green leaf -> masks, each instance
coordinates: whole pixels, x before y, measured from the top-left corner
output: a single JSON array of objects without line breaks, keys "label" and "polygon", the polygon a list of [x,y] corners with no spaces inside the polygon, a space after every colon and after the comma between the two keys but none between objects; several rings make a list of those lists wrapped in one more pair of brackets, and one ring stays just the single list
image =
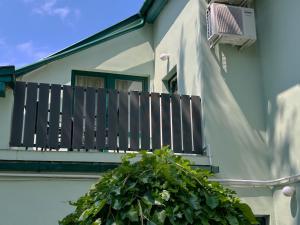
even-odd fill
[{"label": "green leaf", "polygon": [[117,210],[121,209],[122,207],[121,203],[119,199],[115,199],[113,203],[112,207]]},{"label": "green leaf", "polygon": [[254,215],[251,209],[247,204],[243,203],[238,203],[237,206],[242,212],[243,214],[250,223],[254,225],[255,224],[259,224]]},{"label": "green leaf", "polygon": [[197,210],[200,209],[200,201],[198,197],[194,194],[193,193],[189,199],[189,202],[193,209]]},{"label": "green leaf", "polygon": [[188,208],[184,210],[184,214],[187,221],[191,224],[193,224],[193,218],[192,211]]},{"label": "green leaf", "polygon": [[131,207],[129,211],[127,213],[127,217],[128,217],[130,221],[134,222],[138,222],[139,221],[138,217],[138,213],[137,209],[136,209],[133,207]]},{"label": "green leaf", "polygon": [[149,181],[149,177],[147,175],[146,177],[144,177],[140,180],[144,183],[148,183]]},{"label": "green leaf", "polygon": [[154,220],[159,222],[159,224],[164,224],[164,222],[166,218],[166,212],[167,211],[163,210],[159,212],[155,211],[154,216]]},{"label": "green leaf", "polygon": [[230,225],[239,225],[239,223],[236,217],[231,215],[227,215],[229,216],[226,216],[226,218]]},{"label": "green leaf", "polygon": [[106,200],[104,199],[100,201],[98,201],[95,205],[95,209],[93,213],[94,216],[98,214],[105,205],[106,204]]},{"label": "green leaf", "polygon": [[142,198],[142,201],[147,205],[153,206],[151,205],[153,205],[155,201],[151,194],[150,193],[146,193]]},{"label": "green leaf", "polygon": [[211,209],[215,209],[219,204],[219,200],[218,200],[217,196],[213,196],[207,195],[206,198],[206,203]]},{"label": "green leaf", "polygon": [[92,214],[93,210],[92,208],[90,209],[86,209],[80,216],[78,220],[80,221],[84,221],[85,220]]},{"label": "green leaf", "polygon": [[115,195],[120,195],[121,189],[121,187],[117,187],[113,189],[112,192],[113,193],[117,194]]},{"label": "green leaf", "polygon": [[202,223],[202,225],[210,225],[207,218],[201,217],[200,219]]},{"label": "green leaf", "polygon": [[102,223],[100,218],[98,218],[94,223],[93,221],[92,225],[101,225]]}]

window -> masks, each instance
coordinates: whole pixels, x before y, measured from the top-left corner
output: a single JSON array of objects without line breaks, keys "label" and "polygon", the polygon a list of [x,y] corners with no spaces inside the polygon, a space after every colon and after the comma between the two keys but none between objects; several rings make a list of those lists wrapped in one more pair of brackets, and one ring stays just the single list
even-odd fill
[{"label": "window", "polygon": [[82,76],[76,76],[75,84],[78,86],[88,87],[99,88],[104,88],[105,86],[105,82],[104,78],[100,77],[96,77]]},{"label": "window", "polygon": [[167,91],[171,94],[177,94],[178,92],[178,85],[177,72],[177,68],[175,65],[162,80],[163,83],[165,87],[166,91]]},{"label": "window", "polygon": [[97,72],[83,71],[79,71],[76,70],[72,71],[72,85],[75,86],[89,87],[98,88],[102,88],[115,89],[123,91],[147,91],[148,89],[148,81],[147,77],[132,76],[117,74]]},{"label": "window", "polygon": [[259,225],[267,225],[270,223],[268,222],[269,220],[268,216],[257,216],[256,218],[259,223]]},{"label": "window", "polygon": [[143,91],[143,85],[142,81],[138,81],[126,80],[116,79],[115,82],[116,82],[115,85],[116,89],[122,91]]},{"label": "window", "polygon": [[177,73],[175,73],[175,74],[168,82],[168,89],[171,94],[177,94],[178,92],[178,86],[177,77]]}]

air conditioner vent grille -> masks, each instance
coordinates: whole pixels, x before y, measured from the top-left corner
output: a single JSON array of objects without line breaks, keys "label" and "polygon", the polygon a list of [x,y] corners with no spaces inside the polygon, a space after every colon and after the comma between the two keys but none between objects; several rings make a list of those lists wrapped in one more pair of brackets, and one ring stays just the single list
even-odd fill
[{"label": "air conditioner vent grille", "polygon": [[215,17],[217,18],[218,26],[218,32],[221,33],[228,34],[243,35],[243,18],[242,11],[235,7],[226,7],[226,5],[217,4],[217,8],[215,11]]}]

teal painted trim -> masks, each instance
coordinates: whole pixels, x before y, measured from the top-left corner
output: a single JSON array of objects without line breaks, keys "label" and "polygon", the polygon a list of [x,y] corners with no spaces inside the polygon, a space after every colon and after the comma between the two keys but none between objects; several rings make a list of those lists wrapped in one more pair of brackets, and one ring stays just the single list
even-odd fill
[{"label": "teal painted trim", "polygon": [[13,66],[0,66],[0,76],[5,75],[10,75],[15,73],[15,67]]},{"label": "teal painted trim", "polygon": [[142,82],[143,86],[143,91],[148,91],[148,77],[136,76],[127,75],[112,73],[98,72],[88,71],[76,70],[72,70],[71,77],[71,85],[74,86],[76,85],[76,76],[98,77],[104,78],[105,82],[105,87],[103,88],[111,89],[115,89],[115,81],[119,79],[121,80],[140,81]]},{"label": "teal painted trim", "polygon": [[156,0],[152,5],[147,14],[146,18],[146,22],[150,23],[154,23],[154,22],[164,7],[168,2],[168,0]]},{"label": "teal painted trim", "polygon": [[67,50],[64,50],[49,57],[35,63],[16,70],[16,75],[17,77],[21,76],[38,68],[52,62],[63,58],[73,54],[84,50],[93,46],[104,42],[120,36],[130,32],[138,29],[144,26],[145,22],[144,18],[142,18],[138,15],[135,15],[134,18],[137,18],[133,21],[132,17],[120,23],[123,27],[119,27],[119,24],[115,25],[116,27],[111,32],[107,33],[107,32],[103,33],[100,37],[96,39],[86,43],[85,42],[81,45],[76,46],[71,48],[70,46]]},{"label": "teal painted trim", "polygon": [[65,162],[43,161],[33,161],[13,160],[5,160],[0,162],[0,171],[11,171],[34,172],[76,172],[97,173],[104,172],[108,170],[116,168],[120,163],[114,163],[92,162]]},{"label": "teal painted trim", "polygon": [[[0,160],[0,171],[11,171],[34,172],[74,172],[95,173],[99,173],[116,168],[121,163],[115,163],[93,162],[67,162],[63,161],[59,162],[55,161],[36,161],[14,160]],[[213,173],[216,173],[215,167],[207,165],[201,165],[199,166],[195,166],[195,168],[201,168],[209,171]]]},{"label": "teal painted trim", "polygon": [[15,67],[13,66],[2,66],[4,67],[0,67],[0,97],[5,97],[5,93],[6,87],[10,87],[13,88],[15,83]]},{"label": "teal painted trim", "polygon": [[153,23],[160,13],[164,7],[168,2],[168,0],[146,0],[143,5],[141,9],[140,8],[140,13],[145,19],[147,23]]},{"label": "teal painted trim", "polygon": [[141,16],[145,17],[147,13],[151,7],[154,1],[155,0],[145,0],[144,3],[141,8],[140,11]]},{"label": "teal painted trim", "polygon": [[177,65],[175,65],[162,79],[162,81],[165,87],[168,91],[170,94],[170,88],[169,84],[170,80],[174,78],[177,73]]},{"label": "teal painted trim", "polygon": [[0,97],[5,97],[5,92],[6,86],[4,82],[0,82]]},{"label": "teal painted trim", "polygon": [[0,74],[0,82],[9,83],[13,82],[13,76],[11,75],[1,76]]},{"label": "teal painted trim", "polygon": [[47,57],[48,58],[62,53],[89,43],[94,41],[106,35],[108,35],[117,30],[123,27],[129,25],[127,24],[133,23],[142,18],[137,14],[135,15],[130,17],[110,27],[91,36],[68,47],[57,52]]}]

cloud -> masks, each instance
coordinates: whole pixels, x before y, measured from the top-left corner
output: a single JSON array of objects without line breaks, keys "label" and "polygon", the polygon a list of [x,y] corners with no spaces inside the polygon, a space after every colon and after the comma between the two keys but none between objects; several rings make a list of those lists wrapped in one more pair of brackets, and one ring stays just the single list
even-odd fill
[{"label": "cloud", "polygon": [[33,11],[34,12],[41,15],[58,16],[62,19],[64,19],[70,14],[71,10],[70,8],[66,6],[64,7],[58,7],[56,6],[57,2],[57,0],[48,0],[43,3],[44,4],[37,6],[39,7],[34,8]]},{"label": "cloud", "polygon": [[32,41],[28,41],[17,45],[16,48],[17,50],[33,60],[36,60],[41,59],[50,54],[49,53],[49,52],[44,50],[46,49],[44,48],[39,48],[34,46]]},{"label": "cloud", "polygon": [[16,67],[20,67],[32,63],[49,55],[54,51],[50,51],[49,47],[45,46],[40,46],[36,44],[31,40],[15,44],[16,43],[11,43],[9,39],[4,37],[0,37],[0,66],[7,65],[15,65]]}]

